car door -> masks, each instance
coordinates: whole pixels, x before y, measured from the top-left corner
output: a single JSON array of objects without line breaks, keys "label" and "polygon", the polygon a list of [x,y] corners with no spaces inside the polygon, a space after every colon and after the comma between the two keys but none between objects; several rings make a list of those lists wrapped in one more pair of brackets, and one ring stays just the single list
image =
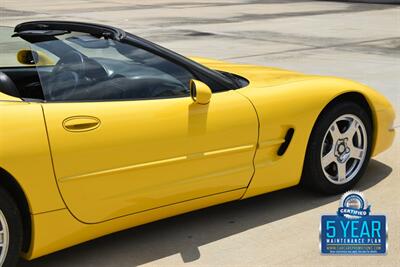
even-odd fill
[{"label": "car door", "polygon": [[[47,101],[42,104],[58,187],[68,208],[79,220],[88,223],[95,223],[126,215],[224,192],[247,187],[254,170],[252,160],[256,149],[258,125],[256,114],[250,102],[233,90],[213,94],[209,105],[195,104],[188,93],[188,82],[193,76],[190,72],[156,55],[141,55],[140,63],[117,59],[115,52],[97,50],[94,58],[87,47],[79,52],[85,52],[90,65],[91,77],[84,77],[84,81],[76,82],[75,78],[82,79],[74,65],[78,64],[71,58],[61,56],[51,75],[47,71],[41,80]],[[52,41],[44,46],[36,45],[36,49],[50,48]],[[79,50],[77,43],[62,42]],[[65,51],[64,55],[76,56],[75,52]],[[40,66],[38,72],[41,77]]]}]

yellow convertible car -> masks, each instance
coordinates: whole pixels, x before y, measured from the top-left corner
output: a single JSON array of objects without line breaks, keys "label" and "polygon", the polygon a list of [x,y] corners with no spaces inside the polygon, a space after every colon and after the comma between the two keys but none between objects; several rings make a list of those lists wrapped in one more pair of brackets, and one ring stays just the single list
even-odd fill
[{"label": "yellow convertible car", "polygon": [[106,234],[193,210],[229,201],[242,199],[300,184],[328,194],[336,194],[350,189],[360,180],[371,157],[389,148],[394,138],[393,122],[395,115],[390,103],[380,94],[364,85],[340,78],[310,75],[274,68],[236,64],[200,58],[186,58],[148,41],[113,27],[86,23],[59,21],[36,21],[19,24],[14,29],[0,27],[1,60],[0,65],[0,265],[9,266],[15,265],[20,255],[29,260]]}]

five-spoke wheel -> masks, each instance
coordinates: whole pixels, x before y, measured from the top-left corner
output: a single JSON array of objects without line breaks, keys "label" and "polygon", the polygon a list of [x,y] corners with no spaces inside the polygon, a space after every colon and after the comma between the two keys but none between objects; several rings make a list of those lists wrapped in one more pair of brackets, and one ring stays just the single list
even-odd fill
[{"label": "five-spoke wheel", "polygon": [[312,132],[307,150],[302,180],[308,186],[326,193],[339,193],[351,189],[360,178],[364,172],[370,156],[372,125],[370,117],[365,107],[355,103],[349,102],[342,102],[329,107],[321,114]]},{"label": "five-spoke wheel", "polygon": [[354,178],[362,166],[364,161],[368,144],[366,138],[367,134],[363,122],[357,116],[350,114],[344,114],[333,122],[328,129],[324,137],[323,144],[321,151],[321,162],[323,171],[327,179],[336,184],[344,184]]}]

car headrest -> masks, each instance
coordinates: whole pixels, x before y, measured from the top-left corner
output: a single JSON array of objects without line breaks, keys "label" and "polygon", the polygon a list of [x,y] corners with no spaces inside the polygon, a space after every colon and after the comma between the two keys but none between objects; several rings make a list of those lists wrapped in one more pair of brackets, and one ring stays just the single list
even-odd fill
[{"label": "car headrest", "polygon": [[9,76],[4,73],[0,71],[0,92],[4,93],[8,95],[16,97],[20,97],[20,94],[15,84],[9,77]]}]

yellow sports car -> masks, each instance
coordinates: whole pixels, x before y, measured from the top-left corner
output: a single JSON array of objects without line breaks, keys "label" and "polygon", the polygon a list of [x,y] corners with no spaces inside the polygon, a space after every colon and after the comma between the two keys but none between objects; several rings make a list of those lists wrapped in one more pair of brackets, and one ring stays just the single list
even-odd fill
[{"label": "yellow sports car", "polygon": [[236,64],[200,58],[186,58],[148,41],[113,27],[86,23],[53,21],[38,21],[19,24],[15,29],[0,27],[1,60],[0,65],[0,265],[14,266],[21,254],[28,260],[113,232],[215,204],[246,198],[303,183],[309,187],[328,194],[336,194],[350,189],[360,180],[371,157],[390,147],[394,137],[393,123],[395,115],[390,103],[380,94],[364,85],[339,78],[310,75],[274,68]]}]

